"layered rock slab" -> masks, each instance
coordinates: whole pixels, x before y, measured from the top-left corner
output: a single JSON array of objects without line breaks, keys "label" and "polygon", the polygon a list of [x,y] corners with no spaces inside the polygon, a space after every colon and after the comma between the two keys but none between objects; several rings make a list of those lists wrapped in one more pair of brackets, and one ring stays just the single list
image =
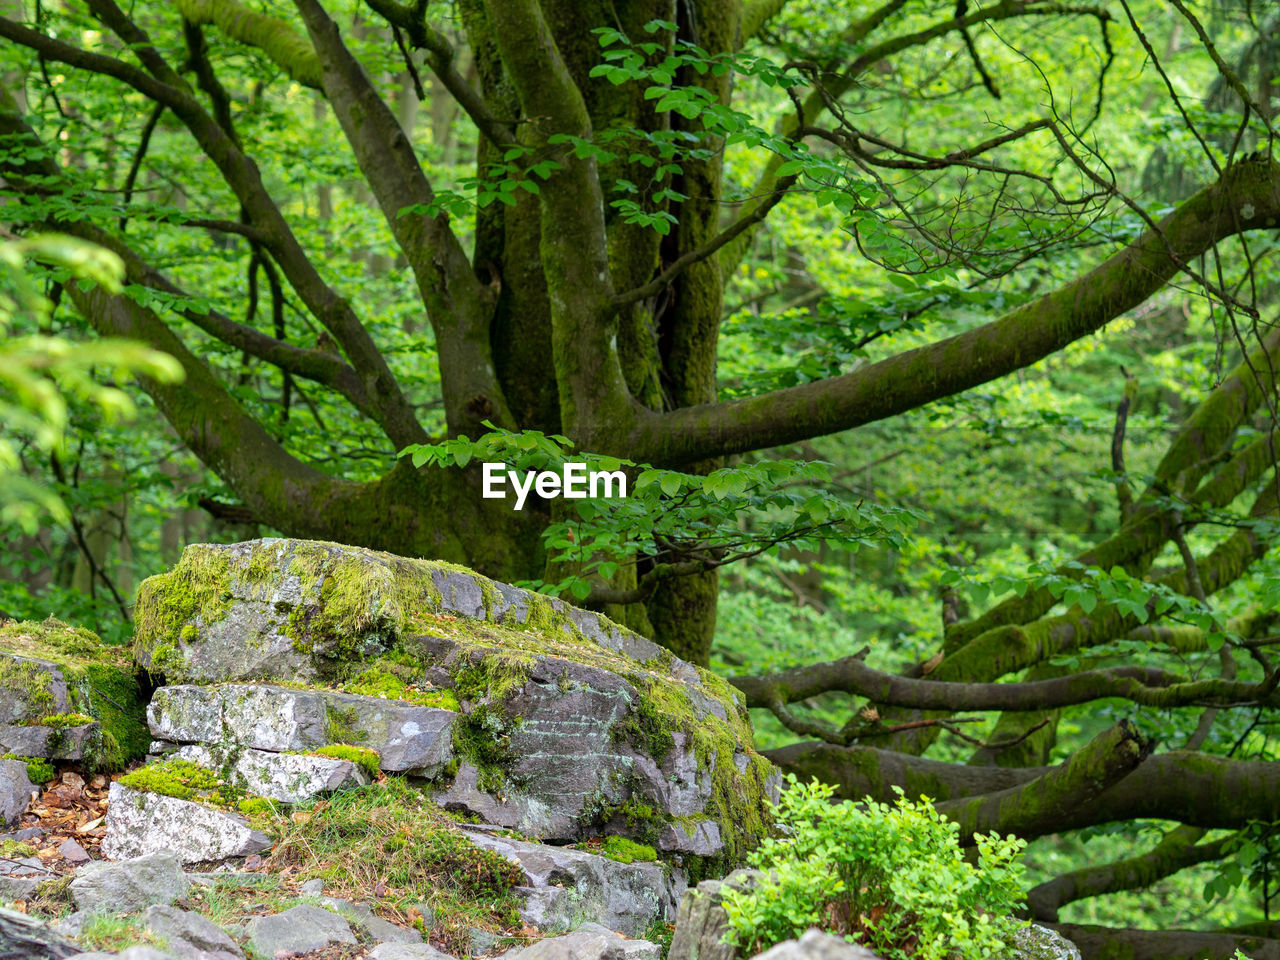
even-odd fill
[{"label": "layered rock slab", "polygon": [[[256,749],[297,750],[339,740],[373,748],[381,754],[383,770],[447,778],[435,795],[444,806],[545,839],[567,842],[606,832],[630,836],[675,855],[735,859],[766,829],[765,802],[776,791],[776,774],[754,750],[742,697],[729,685],[597,614],[445,564],[323,543],[273,539],[233,545],[191,545],[174,571],[144,583],[138,604],[136,656],[141,664],[191,688],[186,692],[160,692],[151,720],[156,740],[177,743],[235,743]],[[456,755],[415,753],[411,737],[395,744],[356,704],[333,701],[372,684],[387,690],[384,712],[457,707],[457,716],[438,720],[441,746],[447,741]],[[289,700],[287,723],[233,714],[222,693],[210,692],[275,680],[335,689],[285,692],[272,688],[268,699]],[[221,713],[203,707],[182,717],[175,705],[184,696],[189,704],[219,697]],[[357,714],[336,738],[331,707]],[[449,703],[433,700],[423,692],[449,692]]]},{"label": "layered rock slab", "polygon": [[169,851],[184,863],[214,861],[261,852],[271,846],[270,838],[251,827],[243,817],[180,798],[135,790],[116,782],[109,787],[106,832],[101,845],[104,856],[116,860]]}]

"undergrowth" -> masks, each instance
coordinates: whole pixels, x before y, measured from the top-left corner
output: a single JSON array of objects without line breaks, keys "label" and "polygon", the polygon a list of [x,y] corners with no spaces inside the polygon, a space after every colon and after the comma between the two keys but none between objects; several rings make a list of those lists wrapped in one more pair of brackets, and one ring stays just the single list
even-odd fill
[{"label": "undergrowth", "polygon": [[402,913],[419,904],[429,906],[437,919],[432,936],[458,956],[469,946],[467,927],[479,927],[496,932],[520,924],[514,887],[528,882],[520,868],[497,853],[479,848],[421,792],[395,776],[383,782],[345,791],[328,799],[295,807],[289,815],[273,814],[258,822],[279,839],[266,866],[273,870],[287,870],[297,878],[323,878],[327,894],[348,899],[371,899],[375,909]]}]

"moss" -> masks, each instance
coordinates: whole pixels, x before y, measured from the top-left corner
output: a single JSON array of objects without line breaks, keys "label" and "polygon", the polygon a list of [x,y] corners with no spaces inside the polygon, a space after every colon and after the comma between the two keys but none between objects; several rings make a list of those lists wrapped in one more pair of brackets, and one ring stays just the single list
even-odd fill
[{"label": "moss", "polygon": [[627,864],[639,861],[653,861],[657,859],[657,853],[652,845],[638,843],[625,837],[617,836],[611,836],[606,839],[601,852],[604,856],[622,863]]},{"label": "moss", "polygon": [[354,708],[341,709],[326,705],[326,739],[335,744],[355,744],[368,738],[365,731],[356,729],[357,714]]},{"label": "moss", "polygon": [[377,752],[368,748],[352,746],[348,744],[331,744],[314,751],[315,755],[328,757],[348,761],[353,763],[366,773],[371,779],[375,779],[380,771],[380,758]]},{"label": "moss", "polygon": [[44,716],[38,719],[26,722],[30,725],[35,725],[59,729],[82,726],[94,722],[93,718],[83,714],[75,713],[61,713]]},{"label": "moss", "polygon": [[[173,682],[181,681],[184,677],[185,657],[173,643],[165,641],[157,645],[152,651],[150,668],[152,673],[162,676],[168,681]],[[194,634],[196,628],[189,626],[183,628],[183,635],[190,629]]]},{"label": "moss", "polygon": [[4,691],[6,699],[16,700],[25,713],[42,713],[56,708],[56,702],[51,691],[52,675],[38,664],[29,660],[22,660],[3,657],[0,661],[0,690]]},{"label": "moss", "polygon": [[140,768],[120,778],[120,784],[135,790],[199,802],[226,809],[236,808],[246,797],[244,791],[224,781],[218,774],[195,763],[174,758],[159,761]]},{"label": "moss", "polygon": [[199,638],[199,632],[195,625],[188,623],[182,627],[179,633],[179,639],[184,643],[190,644],[196,642]]},{"label": "moss", "polygon": [[[102,736],[91,759],[95,770],[116,770],[145,753],[151,740],[145,719],[146,693],[133,665],[118,648],[103,644],[93,632],[50,618],[42,622],[21,622],[0,627],[0,688],[12,695],[2,675],[17,661],[3,655],[51,662],[59,668],[67,685],[67,712],[86,716],[102,724]],[[29,715],[51,715],[58,709],[50,692],[50,675],[40,668],[38,676],[23,668],[20,676],[10,678],[30,684],[22,689],[44,691],[46,697],[37,697],[39,709],[30,710]]]},{"label": "moss", "polygon": [[461,716],[452,724],[452,742],[456,754],[474,764],[478,771],[478,788],[486,792],[500,792],[505,783],[505,769],[514,763],[515,757],[511,749],[510,734],[520,721],[508,719],[500,708],[486,704],[479,704],[469,713]]},{"label": "moss", "polygon": [[267,798],[259,797],[252,797],[241,800],[236,803],[236,808],[238,812],[247,816],[253,816],[274,813],[275,805],[273,801]]},{"label": "moss", "polygon": [[42,784],[50,782],[58,775],[53,765],[43,758],[27,758],[26,763],[28,779],[34,784]]},{"label": "moss", "polygon": [[0,857],[9,858],[13,858],[32,857],[36,855],[36,849],[33,845],[21,841],[11,840],[0,840]]},{"label": "moss", "polygon": [[[424,689],[405,680],[399,672],[376,666],[362,672],[352,679],[339,685],[338,689],[348,693],[392,699],[459,712],[460,706],[454,691],[447,689]],[[416,672],[412,668],[402,667],[405,671]]]},{"label": "moss", "polygon": [[231,598],[230,559],[226,552],[197,547],[185,549],[178,564],[170,572],[149,578],[140,585],[135,613],[135,650],[141,662],[150,663],[152,649],[166,641],[175,645],[185,639],[185,627],[209,626],[225,618]]}]

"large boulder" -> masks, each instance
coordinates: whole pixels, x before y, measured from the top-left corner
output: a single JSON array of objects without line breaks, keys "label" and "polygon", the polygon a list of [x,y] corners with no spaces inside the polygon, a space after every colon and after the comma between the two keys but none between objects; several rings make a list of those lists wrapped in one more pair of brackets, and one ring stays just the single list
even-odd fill
[{"label": "large boulder", "polygon": [[450,565],[325,543],[273,539],[230,545],[190,545],[175,570],[144,582],[139,594],[135,654],[140,664],[178,686],[159,690],[150,716],[157,745],[234,743],[241,747],[275,751],[312,749],[319,743],[347,742],[379,751],[382,768],[440,779],[436,799],[448,808],[543,839],[565,842],[603,833],[624,835],[655,845],[667,855],[733,861],[766,830],[766,800],[776,793],[778,779],[769,762],[755,752],[743,698],[733,687],[602,616]]},{"label": "large boulder", "polygon": [[171,851],[184,863],[214,861],[261,852],[271,846],[270,838],[251,827],[243,817],[181,798],[136,790],[115,781],[109,789],[106,832],[101,845],[104,855],[113,859],[140,857],[162,851]]},{"label": "large boulder", "polygon": [[192,885],[183,872],[179,858],[169,849],[115,863],[95,862],[79,869],[69,886],[70,895],[79,910],[88,913],[107,911],[118,913],[133,913],[155,904],[168,905],[186,895]]},{"label": "large boulder", "polygon": [[118,648],[105,645],[94,633],[51,618],[45,621],[8,623],[0,627],[0,754],[80,761],[93,769],[117,769],[145,753],[149,740],[144,718],[145,698],[133,663]]}]

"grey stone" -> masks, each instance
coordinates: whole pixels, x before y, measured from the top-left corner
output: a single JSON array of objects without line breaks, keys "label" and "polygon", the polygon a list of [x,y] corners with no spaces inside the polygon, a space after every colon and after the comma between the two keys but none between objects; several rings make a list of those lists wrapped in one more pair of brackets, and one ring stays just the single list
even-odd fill
[{"label": "grey stone", "polygon": [[758,956],[758,960],[878,960],[878,955],[862,946],[849,943],[841,938],[811,927],[798,939],[787,940],[777,944]]},{"label": "grey stone", "polygon": [[1015,960],[1081,960],[1081,951],[1076,945],[1056,931],[1037,924],[1030,924],[1019,929],[1015,935]]},{"label": "grey stone", "polygon": [[366,940],[377,943],[383,942],[404,943],[422,943],[422,935],[416,930],[402,927],[375,915],[367,904],[352,902],[336,898],[322,897],[320,902],[325,906],[336,911],[346,919],[354,931]]},{"label": "grey stone", "polygon": [[147,945],[137,945],[127,948],[120,953],[94,952],[75,954],[70,960],[178,960],[173,954]]},{"label": "grey stone", "polygon": [[0,868],[7,876],[22,877],[51,877],[56,875],[55,871],[50,870],[43,866],[43,862],[37,857],[23,857],[0,862]]},{"label": "grey stone", "polygon": [[27,960],[61,960],[77,953],[79,949],[56,931],[35,919],[18,912],[0,908],[0,957]]},{"label": "grey stone", "polygon": [[468,831],[469,838],[478,846],[493,850],[519,865],[530,878],[531,887],[523,889],[527,899],[520,913],[525,921],[549,932],[571,930],[590,920],[630,936],[640,936],[656,920],[667,921],[673,917],[684,882],[678,877],[668,880],[662,865],[654,862],[621,863],[583,851],[528,842]]},{"label": "grey stone", "polygon": [[0,835],[0,841],[11,840],[9,841],[28,842],[44,837],[44,830],[40,827],[36,826],[18,830]]},{"label": "grey stone", "polygon": [[468,935],[468,952],[471,957],[482,956],[491,953],[499,944],[501,937],[489,931],[476,927],[468,927],[467,931]]},{"label": "grey stone", "polygon": [[87,920],[93,915],[87,911],[79,910],[65,916],[51,924],[52,928],[61,935],[74,939],[79,937]]},{"label": "grey stone", "polygon": [[18,665],[25,671],[33,667],[49,676],[48,685],[42,685],[50,699],[34,696],[40,692],[34,684],[21,684],[17,686],[0,685],[0,724],[7,725],[38,719],[53,714],[67,713],[68,709],[68,690],[62,671],[56,664],[48,661],[0,652],[0,659]]},{"label": "grey stone", "polygon": [[77,908],[82,911],[109,910],[115,913],[132,913],[154,904],[170,904],[187,893],[191,885],[182,871],[180,860],[174,852],[166,850],[113,863],[95,862],[79,869],[70,885],[70,895]]},{"label": "grey stone", "polygon": [[435,775],[452,757],[452,724],[457,715],[450,711],[393,700],[328,691],[252,685],[230,684],[215,688],[187,685],[167,686],[157,691],[147,711],[152,735],[166,741],[193,744],[225,744],[272,752],[312,750],[336,741],[329,736],[330,718],[340,718],[341,726],[355,732],[359,745],[378,752],[382,770],[425,776]]},{"label": "grey stone", "polygon": [[255,796],[267,797],[285,803],[300,803],[323,794],[369,783],[368,777],[352,762],[328,757],[297,754],[280,754],[251,749],[236,750],[198,745],[186,745],[177,752],[179,758],[222,773],[236,786]]},{"label": "grey stone", "polygon": [[628,955],[625,951],[625,941],[614,933],[609,931],[581,929],[565,935],[545,938],[529,945],[508,951],[502,955],[507,960],[624,960]]},{"label": "grey stone", "polygon": [[738,869],[722,880],[706,880],[685,892],[680,902],[667,960],[736,960],[737,948],[722,941],[728,928],[728,916],[722,905],[725,886],[741,889],[750,889],[761,875],[756,871]]},{"label": "grey stone", "polygon": [[455,960],[449,955],[428,944],[412,944],[384,943],[373,948],[368,955],[369,960]]},{"label": "grey stone", "polygon": [[0,875],[0,903],[29,900],[42,881],[32,878]]},{"label": "grey stone", "polygon": [[704,856],[714,855],[724,847],[719,827],[715,821],[702,820],[690,822],[673,822],[663,825],[658,842],[658,849],[665,851],[673,851]]},{"label": "grey stone", "polygon": [[0,725],[0,753],[11,753],[26,757],[36,757],[63,760],[79,760],[92,755],[101,749],[101,730],[97,720],[81,725],[57,728],[35,725]]},{"label": "grey stone", "polygon": [[304,895],[315,896],[319,896],[323,894],[324,884],[322,879],[316,878],[303,882],[299,887],[300,892]]},{"label": "grey stone", "polygon": [[623,938],[616,932],[594,922],[589,922],[581,925],[574,933],[593,933],[612,937],[622,944],[624,957],[628,960],[661,960],[662,949],[660,945],[643,939],[637,939]]},{"label": "grey stone", "polygon": [[264,834],[251,828],[242,817],[205,807],[197,803],[172,797],[140,792],[114,781],[109,788],[106,833],[101,844],[103,855],[113,859],[141,856],[163,850],[174,852],[183,863],[213,861],[260,852],[271,846],[271,839]]},{"label": "grey stone", "polygon": [[81,845],[73,839],[69,838],[57,847],[59,855],[75,866],[80,866],[89,862],[91,858]]},{"label": "grey stone", "polygon": [[320,949],[334,943],[353,944],[357,942],[346,920],[336,913],[321,907],[303,904],[294,907],[279,914],[254,918],[244,924],[250,949],[270,958],[286,958]]},{"label": "grey stone", "polygon": [[225,931],[201,915],[165,905],[155,905],[146,909],[141,916],[142,923],[153,935],[166,941],[170,950],[181,955],[198,953],[201,960],[240,960],[244,953]]},{"label": "grey stone", "polygon": [[35,788],[28,777],[25,763],[15,760],[0,760],[0,823],[7,825],[17,822],[29,804]]}]

